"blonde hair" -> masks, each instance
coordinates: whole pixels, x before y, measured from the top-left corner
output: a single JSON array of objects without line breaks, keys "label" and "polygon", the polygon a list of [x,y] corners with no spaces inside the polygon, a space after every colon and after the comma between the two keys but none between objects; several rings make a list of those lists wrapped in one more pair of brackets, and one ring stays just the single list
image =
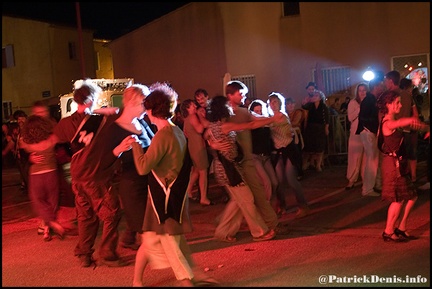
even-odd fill
[{"label": "blonde hair", "polygon": [[142,102],[142,99],[147,97],[150,93],[150,92],[149,88],[145,85],[136,83],[130,86],[124,90],[123,97],[123,105],[125,106],[131,102]]}]

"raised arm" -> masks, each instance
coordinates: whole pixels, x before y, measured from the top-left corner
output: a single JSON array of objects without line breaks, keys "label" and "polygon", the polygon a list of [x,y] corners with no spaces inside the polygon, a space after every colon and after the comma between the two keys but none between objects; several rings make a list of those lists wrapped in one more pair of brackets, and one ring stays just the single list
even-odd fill
[{"label": "raised arm", "polygon": [[265,126],[275,122],[282,122],[286,120],[285,115],[281,113],[277,113],[275,116],[269,117],[258,117],[252,116],[252,121],[243,123],[224,122],[221,127],[223,133],[227,133],[231,131],[238,131],[248,129],[253,129]]},{"label": "raised arm", "polygon": [[28,152],[37,152],[45,150],[56,145],[59,141],[58,137],[54,134],[51,134],[49,138],[43,141],[33,144],[31,144],[25,143],[21,138],[19,142],[19,147],[22,148]]}]

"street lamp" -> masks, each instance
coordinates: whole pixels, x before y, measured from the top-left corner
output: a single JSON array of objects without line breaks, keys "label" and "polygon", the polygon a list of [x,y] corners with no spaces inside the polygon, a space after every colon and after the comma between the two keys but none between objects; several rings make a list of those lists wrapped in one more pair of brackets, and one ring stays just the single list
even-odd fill
[{"label": "street lamp", "polygon": [[373,70],[369,67],[368,68],[365,72],[364,72],[362,77],[365,81],[369,81],[375,78],[375,74]]}]

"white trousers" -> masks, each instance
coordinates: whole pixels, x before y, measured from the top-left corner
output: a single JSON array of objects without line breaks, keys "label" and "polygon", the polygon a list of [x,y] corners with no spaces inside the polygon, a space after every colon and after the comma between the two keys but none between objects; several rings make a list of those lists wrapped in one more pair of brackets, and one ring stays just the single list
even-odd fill
[{"label": "white trousers", "polygon": [[142,242],[141,246],[145,247],[146,256],[151,267],[155,269],[161,269],[171,267],[175,275],[177,280],[193,279],[194,275],[191,266],[190,251],[184,235],[173,235],[165,234],[159,235],[151,231],[147,231],[142,234]]},{"label": "white trousers", "polygon": [[[363,161],[362,163],[364,153],[364,149],[362,141],[360,135],[355,135],[357,134],[353,133],[349,135],[348,146],[348,159],[346,177],[349,183],[353,183],[357,182],[360,174],[364,172],[362,169]],[[362,177],[363,180],[363,174]]]},{"label": "white trousers", "polygon": [[376,182],[379,162],[379,151],[377,145],[377,135],[366,130],[363,130],[360,134],[361,141],[363,145],[364,151],[363,161],[364,165],[362,167],[363,170],[362,173],[363,180],[362,191],[363,196],[372,192]]}]

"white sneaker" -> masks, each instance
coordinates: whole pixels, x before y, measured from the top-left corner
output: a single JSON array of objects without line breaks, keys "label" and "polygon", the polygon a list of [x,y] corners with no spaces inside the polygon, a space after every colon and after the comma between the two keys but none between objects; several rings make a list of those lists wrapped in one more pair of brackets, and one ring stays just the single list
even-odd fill
[{"label": "white sneaker", "polygon": [[430,190],[430,182],[428,182],[424,184],[421,186],[417,188],[420,190]]}]

